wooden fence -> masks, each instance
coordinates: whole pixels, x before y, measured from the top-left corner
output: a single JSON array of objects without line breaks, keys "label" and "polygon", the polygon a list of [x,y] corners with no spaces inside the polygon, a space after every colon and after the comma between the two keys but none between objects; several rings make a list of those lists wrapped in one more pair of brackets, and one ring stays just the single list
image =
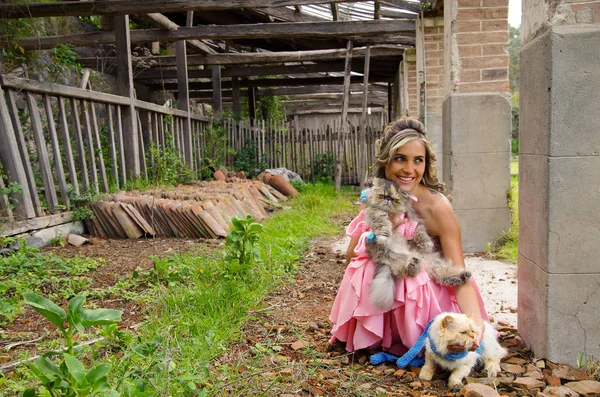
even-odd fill
[{"label": "wooden fence", "polygon": [[[2,175],[8,176],[9,185],[0,176],[0,187],[6,194],[0,194],[0,207],[3,219],[9,221],[41,217],[71,210],[71,197],[88,193],[102,193],[124,188],[126,183],[132,180],[124,147],[125,115],[132,105],[128,98],[89,90],[1,76],[0,85],[0,160],[2,164]],[[310,181],[324,170],[317,170],[315,164],[327,164],[327,158],[335,157],[340,127],[335,125],[319,130],[296,128],[290,123],[269,120],[241,121],[224,120],[218,128],[211,118],[136,100],[133,104],[137,126],[141,178],[147,180],[152,174],[157,160],[154,156],[163,156],[166,150],[176,151],[182,159],[191,158],[190,168],[199,175],[205,165],[203,159],[225,153],[221,161],[232,167],[236,156],[248,140],[256,145],[257,160],[264,160],[268,168],[284,167],[296,172],[305,180]],[[343,184],[358,184],[359,138],[355,126],[344,139]],[[367,127],[365,151],[367,165],[374,162],[374,141],[381,133]],[[191,133],[187,145],[184,131],[188,118]],[[191,143],[191,156],[185,156],[189,149]]]}]

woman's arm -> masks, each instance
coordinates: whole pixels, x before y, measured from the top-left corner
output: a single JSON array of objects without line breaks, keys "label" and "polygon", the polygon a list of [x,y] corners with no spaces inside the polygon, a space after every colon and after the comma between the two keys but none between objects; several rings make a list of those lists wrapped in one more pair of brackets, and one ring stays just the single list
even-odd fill
[{"label": "woman's arm", "polygon": [[[437,210],[435,216],[437,229],[442,247],[443,252],[445,257],[451,261],[454,266],[465,267],[460,226],[451,207],[445,205]],[[462,313],[470,315],[473,320],[478,324],[481,330],[476,341],[478,345],[483,335],[484,324],[476,291],[472,283],[468,282],[455,288],[455,296]]]},{"label": "woman's arm", "polygon": [[346,253],[346,265],[348,265],[351,259],[356,256],[354,250],[358,243],[360,237],[356,237],[351,239],[347,248]]}]

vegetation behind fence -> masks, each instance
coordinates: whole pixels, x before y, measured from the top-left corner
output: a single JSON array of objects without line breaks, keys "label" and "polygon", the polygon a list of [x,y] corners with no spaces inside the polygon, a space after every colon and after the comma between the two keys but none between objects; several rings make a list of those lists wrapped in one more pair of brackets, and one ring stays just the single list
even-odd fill
[{"label": "vegetation behind fence", "polygon": [[[305,129],[283,121],[265,120],[244,121],[218,120],[138,100],[133,103],[138,142],[140,176],[132,177],[125,145],[125,114],[132,105],[128,98],[94,91],[3,76],[1,81],[0,116],[0,160],[2,164],[0,183],[0,206],[4,221],[34,218],[71,210],[75,201],[84,196],[137,187],[149,182],[156,184],[177,184],[211,177],[214,170],[222,165],[235,169],[253,165],[254,174],[268,168],[284,167],[297,173],[306,181],[333,177],[341,127],[334,124],[319,130]],[[342,183],[359,184],[358,166],[360,150],[365,150],[367,165],[374,162],[374,141],[381,133],[367,126],[364,149],[359,147],[359,128],[353,126],[343,141]]]}]

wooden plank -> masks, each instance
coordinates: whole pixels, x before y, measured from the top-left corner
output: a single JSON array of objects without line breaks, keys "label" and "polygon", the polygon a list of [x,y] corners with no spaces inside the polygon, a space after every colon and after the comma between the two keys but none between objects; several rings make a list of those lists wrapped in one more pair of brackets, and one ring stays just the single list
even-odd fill
[{"label": "wooden plank", "polygon": [[46,143],[44,137],[40,116],[36,101],[31,93],[26,93],[26,97],[30,113],[33,133],[34,138],[38,155],[38,160],[42,182],[44,186],[46,199],[48,206],[48,210],[52,213],[58,210],[58,202],[49,160]]},{"label": "wooden plank", "polygon": [[140,176],[139,141],[139,133],[137,129],[137,124],[136,111],[134,103],[135,96],[134,91],[132,64],[130,47],[131,43],[130,36],[129,19],[128,15],[118,16],[113,18],[114,31],[112,33],[116,38],[117,66],[117,86],[119,95],[123,96],[129,99],[129,103],[122,109],[123,137],[126,172],[129,179],[134,180]]},{"label": "wooden plank", "polygon": [[148,146],[150,162],[150,166],[154,171],[155,167],[154,150],[152,150],[155,144],[154,140],[154,136],[152,120],[151,112],[146,112],[146,121],[148,133]]},{"label": "wooden plank", "polygon": [[[361,192],[365,187],[365,173],[367,168],[366,159],[366,138],[367,116],[367,108],[368,90],[363,90],[363,100],[359,136],[358,142],[359,146],[359,161],[358,170],[359,188]],[[367,51],[364,62],[364,79],[363,83],[365,87],[367,86],[370,66],[370,46],[367,46]]]},{"label": "wooden plank", "polygon": [[119,167],[122,183],[125,187],[127,181],[126,174],[125,152],[124,145],[123,137],[122,118],[121,106],[116,106],[117,114],[117,121],[116,125],[117,129],[117,141],[119,152]]},{"label": "wooden plank", "polygon": [[71,211],[56,214],[24,220],[4,223],[1,230],[0,235],[3,237],[16,235],[63,224],[68,223],[73,221],[73,216]]},{"label": "wooden plank", "polygon": [[32,80],[22,79],[5,75],[0,75],[3,86],[19,91],[28,91],[37,94],[48,94],[54,96],[59,96],[87,100],[92,100],[103,103],[126,104],[129,102],[120,96],[78,88],[55,84],[50,84]]},{"label": "wooden plank", "polygon": [[[43,212],[40,205],[36,184],[26,143],[25,142],[24,135],[18,115],[19,115],[16,103],[15,93],[10,89],[6,89],[6,94],[8,109],[12,123],[14,134],[18,148],[18,151],[27,182],[26,184],[19,183],[22,188],[27,188],[31,202],[32,208],[37,216],[42,216]],[[28,208],[29,204],[23,204]],[[8,176],[12,175],[10,172]]]},{"label": "wooden plank", "polygon": [[[8,197],[5,193],[0,193],[0,203],[1,217],[8,220],[8,222],[13,222],[14,220],[11,204],[9,202]],[[6,186],[2,177],[0,177],[0,189],[4,189]],[[1,230],[5,230],[4,227],[4,223]]]},{"label": "wooden plank", "polygon": [[137,140],[139,144],[138,155],[139,153],[140,175],[145,179],[143,180],[148,181],[148,174],[146,161],[145,150],[145,146],[143,130],[140,116],[139,111],[135,110],[135,117],[137,121],[137,130],[139,135]]},{"label": "wooden plank", "polygon": [[347,48],[346,67],[344,79],[344,97],[342,101],[341,127],[338,136],[338,147],[336,159],[335,188],[336,192],[339,192],[341,188],[342,166],[344,153],[343,152],[343,144],[346,134],[348,126],[348,108],[350,92],[349,90],[351,82],[350,79],[351,67],[352,49],[353,43],[348,40]]},{"label": "wooden plank", "polygon": [[212,78],[213,100],[213,112],[215,117],[222,112],[221,78],[221,67],[218,65],[213,65],[212,70]]},{"label": "wooden plank", "polygon": [[63,167],[61,151],[59,143],[50,100],[49,95],[43,95],[43,99],[47,122],[48,124],[48,132],[50,136],[51,145],[53,150],[54,160],[54,165],[56,173],[59,189],[63,203],[67,210],[70,210],[70,203],[69,194]]},{"label": "wooden plank", "polygon": [[[202,56],[198,55],[187,55],[188,66],[205,65],[246,65],[251,64],[288,63],[345,60],[345,49],[328,49],[325,50],[291,51],[269,52],[239,53],[226,53]],[[408,46],[396,44],[397,45],[375,45],[371,47],[371,58],[388,57],[401,56]],[[79,59],[80,63],[85,67],[95,68],[99,61],[109,66],[114,65],[117,60],[113,57],[93,57]],[[176,65],[176,56],[157,56],[152,58],[160,67],[172,66]],[[366,47],[358,47],[353,49],[353,59],[364,58]],[[190,71],[190,77],[209,77],[203,75],[200,71]],[[230,74],[235,75],[234,70]]]},{"label": "wooden plank", "polygon": [[71,99],[71,113],[74,124],[75,130],[75,140],[82,180],[82,193],[88,193],[90,188],[88,170],[86,160],[82,130],[79,111],[76,99]]},{"label": "wooden plank", "polygon": [[98,120],[96,116],[95,105],[92,101],[89,105],[91,109],[91,117],[93,136],[94,134],[96,153],[94,154],[98,157],[98,161],[100,169],[100,174],[102,186],[102,191],[107,194],[109,191],[107,176],[106,171],[101,144],[100,135],[98,125]]},{"label": "wooden plank", "polygon": [[[397,39],[393,42],[414,45],[415,20],[368,20],[361,21],[311,22],[297,23],[291,22],[256,24],[224,25],[200,25],[192,27],[181,27],[175,31],[167,31],[159,29],[133,30],[128,36],[131,43],[143,43],[155,41],[168,42],[193,39],[226,40],[244,39],[248,40],[257,39],[348,38],[347,36],[355,37],[359,40],[368,36],[379,36],[389,34],[403,34],[406,38],[406,42]],[[25,38],[16,40],[17,44],[26,50],[40,50],[53,48],[60,44],[69,44],[76,47],[116,43],[125,37],[119,37],[123,32],[100,31],[102,32],[83,33],[58,36],[36,37]],[[127,16],[117,16],[116,18],[124,18]]]},{"label": "wooden plank", "polygon": [[73,188],[76,195],[79,196],[80,194],[79,186],[76,168],[71,145],[71,141],[64,100],[62,97],[58,97],[58,104],[60,117],[62,125],[63,139],[63,145],[65,152],[66,161],[68,166],[71,184]]},{"label": "wooden plank", "polygon": [[119,167],[117,159],[117,144],[115,136],[113,113],[112,107],[109,103],[106,106],[106,112],[108,116],[108,129],[110,145],[110,154],[112,166],[112,174],[116,189],[120,188],[119,179]]},{"label": "wooden plank", "polygon": [[[295,12],[299,12],[300,5],[331,4],[343,2],[356,2],[364,0],[239,0],[228,2],[217,0],[171,0],[167,2],[163,0],[145,0],[141,2],[132,2],[128,0],[107,0],[97,1],[77,2],[67,1],[55,2],[51,4],[37,3],[13,3],[0,5],[0,14],[4,18],[32,18],[58,16],[117,15],[159,13],[183,11],[204,11],[227,10],[245,8],[274,8],[292,6],[298,7]],[[385,0],[380,3],[413,11],[419,11],[421,7],[420,3],[413,3],[403,0]]]},{"label": "wooden plank", "polygon": [[96,194],[99,193],[98,180],[98,175],[96,161],[94,144],[93,135],[90,118],[90,113],[89,108],[92,103],[81,101],[82,106],[85,124],[85,129],[84,140],[87,146],[87,155],[89,162],[89,166],[91,177],[91,181],[93,190]]},{"label": "wooden plank", "polygon": [[[178,25],[162,14],[158,13],[147,13],[146,18],[153,22],[160,27],[163,27],[169,30],[173,31],[179,29],[179,25]],[[215,50],[199,40],[188,40],[187,43],[190,47],[202,53],[206,53],[211,54],[215,53]]]}]

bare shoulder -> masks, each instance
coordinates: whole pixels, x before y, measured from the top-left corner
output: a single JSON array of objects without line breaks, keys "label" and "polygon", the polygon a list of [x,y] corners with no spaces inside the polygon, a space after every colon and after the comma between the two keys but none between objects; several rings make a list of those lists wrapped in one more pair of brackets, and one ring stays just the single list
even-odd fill
[{"label": "bare shoulder", "polygon": [[427,210],[427,226],[428,232],[432,235],[439,236],[458,227],[458,223],[454,211],[450,202],[443,194],[433,191],[436,194],[432,194],[428,201]]}]

